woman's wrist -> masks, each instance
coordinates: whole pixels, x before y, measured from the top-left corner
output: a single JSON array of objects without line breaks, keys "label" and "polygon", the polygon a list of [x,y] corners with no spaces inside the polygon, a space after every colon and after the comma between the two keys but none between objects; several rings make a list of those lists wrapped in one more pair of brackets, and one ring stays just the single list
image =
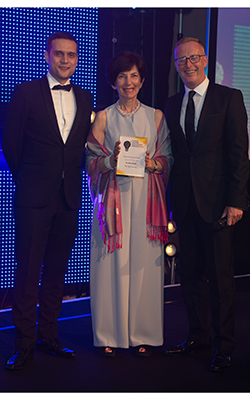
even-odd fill
[{"label": "woman's wrist", "polygon": [[157,161],[153,159],[154,163],[153,170],[154,168],[154,172],[156,172],[158,168],[158,166]]},{"label": "woman's wrist", "polygon": [[162,164],[154,159],[152,159],[153,163],[154,163],[153,166],[153,171],[151,172],[155,173],[160,174],[164,171],[163,170]]},{"label": "woman's wrist", "polygon": [[116,166],[117,163],[115,159],[113,154],[111,155],[110,155],[106,157],[104,157],[103,163],[104,161],[104,166],[109,170],[113,170]]},{"label": "woman's wrist", "polygon": [[114,168],[111,164],[111,155],[107,156],[104,158],[104,164],[106,168],[110,170],[114,169]]}]

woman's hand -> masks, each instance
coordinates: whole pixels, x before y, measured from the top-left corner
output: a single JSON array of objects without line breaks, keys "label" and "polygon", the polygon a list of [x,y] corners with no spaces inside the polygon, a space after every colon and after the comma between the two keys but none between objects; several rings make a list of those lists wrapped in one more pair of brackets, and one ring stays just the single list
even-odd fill
[{"label": "woman's hand", "polygon": [[[152,173],[162,173],[163,171],[163,169],[162,164],[157,161],[153,159],[149,158],[149,151],[146,151],[145,162],[145,170],[147,170]],[[157,165],[157,169],[155,169],[155,165]]]},{"label": "woman's hand", "polygon": [[117,164],[118,157],[120,152],[120,146],[121,142],[119,141],[118,140],[115,144],[114,150],[113,153],[110,158],[110,164],[112,168],[115,168]]},{"label": "woman's hand", "polygon": [[114,150],[112,155],[106,157],[107,158],[109,157],[109,165],[105,165],[105,157],[102,158],[101,157],[100,164],[99,163],[101,173],[105,173],[115,168],[117,164],[117,160],[120,152],[120,146],[121,142],[119,141],[118,140],[115,144]]},{"label": "woman's hand", "polygon": [[117,163],[119,152],[120,154],[121,142],[119,141],[118,140],[115,144],[113,155],[114,157],[114,161]]},{"label": "woman's hand", "polygon": [[145,170],[149,170],[148,171],[153,173],[155,169],[155,164],[154,160],[149,158],[149,151],[146,151],[145,162]]}]

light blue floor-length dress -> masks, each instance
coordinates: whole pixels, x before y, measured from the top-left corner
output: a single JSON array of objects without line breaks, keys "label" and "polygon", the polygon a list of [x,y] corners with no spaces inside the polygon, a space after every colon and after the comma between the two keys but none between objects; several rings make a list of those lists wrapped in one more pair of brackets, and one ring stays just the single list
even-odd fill
[{"label": "light blue floor-length dress", "polygon": [[[144,178],[137,178],[122,176],[117,176],[121,194],[121,200],[123,235],[123,247],[108,254],[108,247],[103,242],[97,219],[97,207],[94,208],[92,230],[90,280],[90,287],[92,322],[94,341],[94,345],[99,347],[104,346],[123,348],[145,344],[155,346],[163,345],[163,290],[164,268],[164,249],[160,242],[151,242],[146,236],[146,216],[148,181],[148,174],[146,171]],[[157,136],[157,130],[154,117],[154,109],[142,104],[137,112],[129,116],[123,116],[114,104],[106,109],[107,122],[104,145],[112,155],[115,142],[119,140],[120,135],[131,136],[147,137],[150,157],[154,155]],[[168,130],[165,123],[163,129]]]}]

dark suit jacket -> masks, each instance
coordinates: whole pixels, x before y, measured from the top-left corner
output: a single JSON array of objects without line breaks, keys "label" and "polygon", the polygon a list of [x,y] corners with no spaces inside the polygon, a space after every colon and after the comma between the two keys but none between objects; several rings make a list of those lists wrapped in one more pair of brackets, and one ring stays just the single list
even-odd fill
[{"label": "dark suit jacket", "polygon": [[215,84],[209,83],[208,89],[198,124],[193,153],[189,151],[184,134],[180,125],[180,113],[184,91],[168,99],[166,103],[166,117],[171,136],[174,164],[171,175],[170,194],[170,200],[173,213],[173,218],[177,221],[183,221],[188,204],[190,190],[192,184],[195,200],[201,217],[208,223],[212,223],[220,218],[226,205],[242,209],[247,209],[247,185],[249,169],[248,148],[247,116],[243,100],[242,93],[238,90]]},{"label": "dark suit jacket", "polygon": [[73,209],[79,208],[81,203],[81,163],[87,134],[89,130],[92,107],[92,94],[78,86],[73,84],[73,88],[77,105],[76,116],[68,138],[64,145],[58,126],[47,77],[20,84],[15,87],[8,109],[2,143],[4,154],[16,184],[15,205],[30,207],[43,207],[49,204],[58,192],[62,181],[62,176],[64,171],[64,182],[65,194],[68,205]]}]

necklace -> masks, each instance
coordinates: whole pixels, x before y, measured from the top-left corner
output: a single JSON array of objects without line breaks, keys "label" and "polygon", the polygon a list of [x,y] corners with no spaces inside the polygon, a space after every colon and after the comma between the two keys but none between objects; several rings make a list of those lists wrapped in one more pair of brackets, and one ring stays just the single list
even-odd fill
[{"label": "necklace", "polygon": [[140,101],[137,98],[137,106],[130,112],[126,112],[121,109],[119,102],[119,100],[115,103],[116,107],[121,114],[126,117],[130,116],[137,112],[141,105]]}]

